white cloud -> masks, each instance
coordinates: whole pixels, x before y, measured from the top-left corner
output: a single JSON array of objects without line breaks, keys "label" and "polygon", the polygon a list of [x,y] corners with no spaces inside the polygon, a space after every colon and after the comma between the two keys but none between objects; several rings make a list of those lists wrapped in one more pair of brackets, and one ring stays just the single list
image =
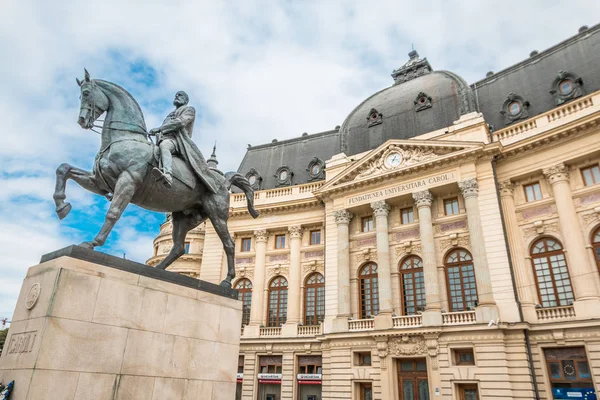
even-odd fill
[{"label": "white cloud", "polygon": [[[367,96],[391,83],[390,71],[404,63],[413,42],[421,55],[427,57],[435,69],[451,69],[471,82],[483,77],[488,70],[499,70],[527,57],[532,49],[542,50],[576,33],[579,25],[596,23],[587,16],[600,15],[600,3],[587,1],[507,1],[495,3],[477,1],[379,2],[375,5],[359,1],[305,2],[244,1],[234,2],[167,2],[107,0],[98,4],[75,0],[58,2],[3,0],[0,30],[1,78],[0,113],[3,124],[0,151],[0,249],[3,262],[0,273],[3,282],[10,276],[10,290],[0,300],[0,313],[13,308],[14,294],[24,270],[39,259],[40,255],[81,238],[90,238],[89,225],[68,228],[54,217],[52,195],[55,169],[62,161],[90,169],[99,144],[98,136],[75,125],[79,94],[73,78],[82,76],[86,66],[94,77],[114,80],[137,94],[150,128],[159,124],[169,107],[161,108],[156,101],[169,102],[176,90],[185,89],[199,112],[194,138],[206,154],[217,139],[220,165],[224,170],[235,170],[243,156],[247,143],[258,144],[330,129],[342,123],[347,114]],[[151,252],[152,229],[143,231],[143,223],[125,218],[118,223],[115,234],[119,240],[110,249],[126,252],[129,258],[144,260]],[[80,218],[94,218],[94,227],[101,222],[106,204],[71,184],[66,192],[75,208],[86,211]],[[156,70],[157,83],[148,88],[128,75],[129,62],[142,61]]]}]

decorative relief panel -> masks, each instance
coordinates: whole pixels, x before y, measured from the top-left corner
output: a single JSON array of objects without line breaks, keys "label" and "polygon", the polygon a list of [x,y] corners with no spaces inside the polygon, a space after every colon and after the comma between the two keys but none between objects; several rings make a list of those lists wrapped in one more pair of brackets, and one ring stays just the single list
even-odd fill
[{"label": "decorative relief panel", "polygon": [[404,336],[391,338],[388,342],[388,349],[389,353],[396,356],[419,355],[426,355],[428,351],[426,343],[423,337],[417,336],[408,336]]},{"label": "decorative relief panel", "polygon": [[544,206],[538,207],[522,211],[521,215],[523,219],[529,219],[543,215],[553,214],[553,209],[552,205],[546,205]]},{"label": "decorative relief panel", "polygon": [[359,264],[363,262],[368,261],[376,262],[378,261],[378,257],[377,250],[373,248],[367,248],[355,254],[354,253],[354,257],[355,263]]},{"label": "decorative relief panel", "polygon": [[269,256],[269,261],[271,262],[284,261],[288,261],[289,259],[289,254],[280,254],[278,255],[273,255]]},{"label": "decorative relief panel", "polygon": [[581,197],[579,200],[579,204],[582,205],[588,205],[588,204],[600,201],[600,193],[594,193]]},{"label": "decorative relief panel", "polygon": [[318,272],[322,274],[324,274],[324,266],[322,262],[320,263],[315,260],[312,261],[308,263],[304,263],[302,266],[303,272],[303,276],[306,276],[314,272]]},{"label": "decorative relief panel", "polygon": [[586,226],[597,223],[600,218],[598,212],[592,212],[594,213],[590,213],[582,215],[581,217],[584,224]]},{"label": "decorative relief panel", "polygon": [[378,171],[388,171],[408,166],[433,159],[439,156],[437,155],[431,147],[427,148],[421,147],[416,147],[408,148],[397,145],[390,145],[379,157],[374,159],[367,163],[357,171],[357,178],[369,176]]},{"label": "decorative relief panel", "polygon": [[323,250],[320,250],[316,251],[310,251],[304,252],[304,257],[305,259],[316,258],[320,258],[324,257],[324,252]]},{"label": "decorative relief panel", "polygon": [[409,241],[404,243],[403,243],[395,248],[395,253],[397,258],[401,257],[407,254],[422,254],[422,248],[421,244],[413,244],[413,242]]},{"label": "decorative relief panel", "polygon": [[454,234],[454,238],[451,234],[448,238],[443,238],[440,242],[440,246],[442,250],[444,250],[451,247],[461,246],[462,247],[466,247],[470,245],[470,238],[467,236],[461,236],[459,237],[458,235]]},{"label": "decorative relief panel", "polygon": [[253,281],[254,275],[254,271],[253,269],[249,269],[243,266],[242,267],[236,268],[236,276],[238,276],[242,278],[247,278]]},{"label": "decorative relief panel", "polygon": [[376,237],[369,237],[371,238],[367,238],[354,241],[351,242],[351,247],[355,248],[358,247],[372,246],[376,245]]},{"label": "decorative relief panel", "polygon": [[275,266],[267,268],[267,275],[269,279],[275,276],[279,275],[288,276],[288,267],[282,267],[279,265],[275,265]]},{"label": "decorative relief panel", "polygon": [[467,229],[467,221],[468,220],[465,219],[461,220],[447,223],[443,223],[435,226],[436,233],[445,233],[449,231],[459,230],[463,230]]},{"label": "decorative relief panel", "polygon": [[254,258],[252,257],[247,257],[245,258],[236,258],[235,260],[235,264],[254,264]]},{"label": "decorative relief panel", "polygon": [[542,221],[536,221],[533,225],[525,228],[523,228],[523,234],[526,240],[526,241],[538,235],[546,233],[560,233],[560,227],[558,222],[546,223]]},{"label": "decorative relief panel", "polygon": [[419,228],[413,228],[415,229],[405,230],[407,231],[396,232],[394,235],[394,240],[399,241],[401,241],[408,238],[417,237],[421,234]]}]

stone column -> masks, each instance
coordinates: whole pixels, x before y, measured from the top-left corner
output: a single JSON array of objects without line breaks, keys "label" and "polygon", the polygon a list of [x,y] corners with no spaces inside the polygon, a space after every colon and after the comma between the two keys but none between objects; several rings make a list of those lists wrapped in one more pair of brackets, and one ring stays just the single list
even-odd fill
[{"label": "stone column", "polygon": [[471,245],[478,297],[477,317],[477,321],[481,323],[498,318],[498,309],[495,303],[492,291],[491,279],[487,261],[487,257],[478,200],[479,189],[476,178],[474,178],[457,182],[465,202],[470,241]]},{"label": "stone column", "polygon": [[297,327],[301,320],[301,297],[300,293],[301,281],[301,255],[300,251],[302,238],[302,230],[301,226],[291,226],[288,230],[290,241],[290,256],[289,279],[287,311],[287,319],[286,323],[282,329],[282,336],[297,336]]},{"label": "stone column", "polygon": [[577,318],[590,317],[597,317],[600,309],[600,284],[596,267],[591,264],[587,255],[586,243],[575,208],[570,187],[568,168],[562,162],[543,170],[543,173],[552,189],[559,217],[559,222],[564,241],[565,250],[568,263],[569,273],[573,286],[575,298],[575,310]]},{"label": "stone column", "polygon": [[379,308],[380,306],[379,317],[375,321],[376,329],[380,328],[385,329],[388,324],[391,329],[392,322],[391,315],[393,311],[393,307],[391,283],[391,275],[389,247],[388,215],[391,207],[383,200],[371,203],[375,218],[376,230],[376,238],[378,258],[378,280]]},{"label": "stone column", "polygon": [[268,231],[264,230],[254,230],[255,244],[255,261],[253,285],[253,292],[249,325],[247,325],[244,331],[244,336],[251,337],[259,337],[260,325],[264,325],[265,315],[264,303],[266,260],[266,251],[267,247]]},{"label": "stone column", "polygon": [[525,320],[529,322],[537,322],[537,314],[535,310],[535,306],[537,302],[537,292],[535,286],[535,280],[531,264],[527,262],[528,255],[525,249],[524,243],[517,220],[514,198],[513,186],[512,181],[508,180],[499,183],[500,194],[507,237],[519,299]]},{"label": "stone column", "polygon": [[436,261],[436,255],[432,219],[431,207],[433,200],[433,196],[429,190],[413,193],[413,197],[418,210],[420,235],[421,241],[426,302],[426,309],[422,314],[423,326],[441,326],[442,322],[440,294],[440,289]]},{"label": "stone column", "polygon": [[349,224],[354,215],[347,210],[334,211],[334,216],[337,227],[337,242],[338,255],[337,259],[338,277],[338,318],[346,319],[351,316],[350,309],[351,300],[350,289],[350,281],[349,277],[350,269],[349,238]]}]

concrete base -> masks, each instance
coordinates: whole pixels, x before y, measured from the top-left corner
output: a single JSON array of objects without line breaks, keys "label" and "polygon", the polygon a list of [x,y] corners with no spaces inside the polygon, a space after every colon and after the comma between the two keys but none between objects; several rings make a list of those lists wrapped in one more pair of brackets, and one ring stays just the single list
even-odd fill
[{"label": "concrete base", "polygon": [[233,290],[75,246],[42,257],[42,263],[29,269],[23,284],[0,361],[0,382],[16,381],[11,400],[39,400],[48,397],[61,400],[166,399],[233,399],[235,395],[241,319],[241,304]]},{"label": "concrete base", "polygon": [[442,317],[441,310],[426,310],[421,314],[422,320],[422,326],[442,326]]},{"label": "concrete base", "polygon": [[481,305],[477,306],[475,310],[476,318],[477,323],[488,323],[492,320],[498,321],[499,315],[499,310],[496,304],[489,305]]},{"label": "concrete base", "polygon": [[600,306],[600,299],[596,298],[590,298],[592,299],[578,300],[573,304],[577,320],[592,319],[597,319],[599,314]]}]

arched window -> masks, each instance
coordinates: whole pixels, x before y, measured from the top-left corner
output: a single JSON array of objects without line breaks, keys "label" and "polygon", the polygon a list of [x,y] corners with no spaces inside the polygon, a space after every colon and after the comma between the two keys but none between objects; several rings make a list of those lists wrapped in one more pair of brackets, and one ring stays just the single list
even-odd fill
[{"label": "arched window", "polygon": [[416,256],[410,256],[403,261],[400,266],[401,287],[403,304],[403,315],[415,315],[417,312],[425,309],[425,290],[422,259]]},{"label": "arched window", "polygon": [[325,292],[324,277],[319,273],[313,273],[306,279],[304,298],[305,311],[304,320],[304,325],[308,326],[311,325],[317,325],[324,320],[325,308]]},{"label": "arched window", "polygon": [[592,236],[592,245],[594,249],[597,265],[600,271],[600,227],[596,229],[596,230]]},{"label": "arched window", "polygon": [[378,285],[377,264],[373,263],[369,263],[361,268],[359,276],[360,280],[361,315],[361,319],[368,318],[377,315],[379,312]]},{"label": "arched window", "polygon": [[249,324],[252,298],[252,283],[247,279],[242,279],[236,283],[235,288],[238,292],[238,298],[242,303],[242,326]]},{"label": "arched window", "polygon": [[477,292],[473,262],[472,257],[469,252],[463,249],[457,249],[452,251],[446,256],[445,263],[447,278],[447,286],[451,312],[466,311],[476,306],[477,298]]},{"label": "arched window", "polygon": [[280,276],[273,279],[270,284],[269,289],[268,325],[270,327],[280,327],[286,322],[287,314],[288,288],[288,281],[283,277]]},{"label": "arched window", "polygon": [[558,241],[552,238],[542,238],[534,243],[531,248],[532,263],[536,277],[536,282],[540,299],[541,305],[545,307],[567,306],[572,304],[574,299],[573,293],[566,262],[562,247]]}]

